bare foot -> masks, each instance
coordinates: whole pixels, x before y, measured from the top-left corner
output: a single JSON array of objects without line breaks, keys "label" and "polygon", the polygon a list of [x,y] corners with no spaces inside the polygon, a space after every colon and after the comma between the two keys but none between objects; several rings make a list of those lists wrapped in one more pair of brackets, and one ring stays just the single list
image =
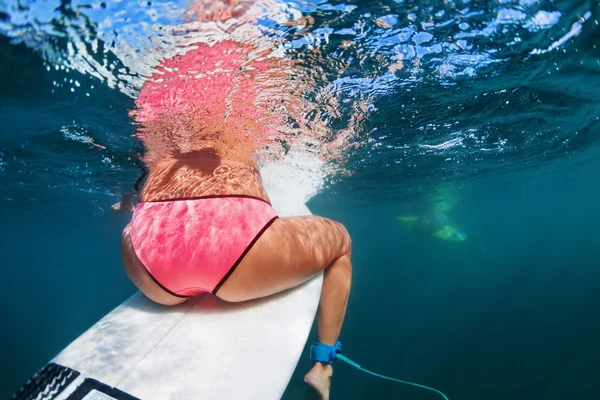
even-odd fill
[{"label": "bare foot", "polygon": [[304,378],[305,383],[314,388],[320,395],[322,400],[329,400],[330,383],[330,379],[333,373],[333,369],[331,365],[327,364],[323,364],[316,362],[311,370],[306,375]]}]

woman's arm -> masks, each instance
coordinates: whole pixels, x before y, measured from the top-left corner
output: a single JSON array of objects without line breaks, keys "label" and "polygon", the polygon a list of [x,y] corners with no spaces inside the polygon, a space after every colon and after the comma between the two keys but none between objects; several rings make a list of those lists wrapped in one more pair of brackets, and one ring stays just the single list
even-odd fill
[{"label": "woman's arm", "polygon": [[137,160],[136,164],[141,170],[141,174],[134,184],[133,187],[136,192],[129,192],[122,195],[120,201],[112,205],[113,213],[118,214],[125,212],[132,212],[136,206],[134,204],[135,198],[139,192],[139,187],[144,178],[148,175],[148,171],[141,161]]},{"label": "woman's arm", "polygon": [[120,201],[112,205],[112,209],[114,214],[120,214],[126,212],[133,212],[134,208],[135,208],[134,203],[135,197],[137,193],[130,192],[132,193],[126,193],[122,195]]}]

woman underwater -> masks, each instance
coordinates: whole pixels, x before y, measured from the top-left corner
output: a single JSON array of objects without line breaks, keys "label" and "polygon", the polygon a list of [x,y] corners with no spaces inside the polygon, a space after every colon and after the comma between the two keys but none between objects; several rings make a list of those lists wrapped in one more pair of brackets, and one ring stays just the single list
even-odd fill
[{"label": "woman underwater", "polygon": [[[136,109],[133,114],[139,126],[138,136],[145,146],[144,162],[149,172],[130,221],[122,233],[121,248],[126,274],[147,298],[164,305],[179,304],[198,294],[209,293],[229,302],[240,302],[272,295],[301,284],[324,270],[324,278],[317,319],[319,344],[312,354],[315,364],[305,377],[305,382],[317,390],[322,399],[328,399],[334,353],[340,349],[338,340],[345,314],[351,283],[351,239],[343,224],[317,216],[280,217],[272,207],[257,165],[260,150],[269,144],[272,137],[267,132],[286,123],[273,111],[276,107],[270,99],[262,99],[256,76],[269,76],[275,83],[287,78],[269,72],[273,61],[270,50],[255,44],[236,40],[232,34],[225,39],[217,39],[207,44],[198,42],[193,49],[165,60],[144,85],[136,101]],[[213,24],[234,19],[243,21],[252,3],[233,1],[227,2],[198,1],[192,4],[189,19],[201,23]]]}]

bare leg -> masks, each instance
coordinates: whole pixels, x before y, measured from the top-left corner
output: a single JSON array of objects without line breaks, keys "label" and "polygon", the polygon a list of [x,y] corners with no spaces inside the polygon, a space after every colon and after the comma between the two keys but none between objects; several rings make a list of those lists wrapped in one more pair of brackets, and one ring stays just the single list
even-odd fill
[{"label": "bare leg", "polygon": [[[351,272],[351,263],[349,255],[344,255],[336,260],[325,270],[318,317],[318,341],[324,344],[334,345],[338,339],[345,314],[347,305],[350,286]],[[316,389],[320,394],[323,399],[329,399],[330,379],[333,373],[332,365],[316,362],[311,370],[304,378],[305,382]]]},{"label": "bare leg", "polygon": [[[280,218],[273,223],[255,244],[218,292],[217,296],[227,301],[243,301],[268,296],[296,286],[309,279],[321,270],[325,270],[318,316],[318,340],[322,343],[332,345],[337,342],[345,314],[351,283],[351,240],[343,225],[325,218],[308,216],[302,217]],[[332,374],[332,365],[316,363],[305,377],[305,382],[315,388],[324,400],[329,398],[330,378]]]}]

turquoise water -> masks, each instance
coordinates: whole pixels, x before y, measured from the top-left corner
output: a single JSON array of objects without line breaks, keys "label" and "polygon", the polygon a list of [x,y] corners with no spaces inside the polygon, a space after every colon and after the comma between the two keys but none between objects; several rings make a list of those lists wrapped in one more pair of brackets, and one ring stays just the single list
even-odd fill
[{"label": "turquoise water", "polygon": [[[298,73],[314,90],[305,94],[318,112],[306,119],[323,119],[331,133],[322,143],[332,143],[343,132],[354,134],[342,154],[328,161],[344,168],[329,175],[322,191],[309,202],[312,212],[345,222],[354,240],[354,281],[342,339],[346,355],[376,372],[436,387],[453,399],[564,398],[591,399],[597,398],[600,322],[595,311],[600,300],[599,187],[600,50],[596,46],[600,8],[597,3],[560,1],[449,2],[443,7],[436,2],[323,2],[316,5],[298,1],[287,4],[314,22],[308,26],[287,26],[271,17],[260,20],[266,34],[293,44],[286,50],[297,62]],[[13,3],[0,4],[0,182],[2,278],[2,328],[0,351],[0,397],[9,397],[28,377],[77,336],[135,291],[122,270],[117,243],[128,216],[113,216],[109,208],[140,174],[134,162],[138,146],[128,114],[144,71],[120,46],[109,28],[99,23],[118,3],[73,10],[80,1],[52,12],[52,2],[37,2],[17,11]],[[367,376],[345,365],[337,366],[332,387],[333,399],[391,398],[434,399],[434,394]],[[169,23],[164,1],[147,6],[129,5],[124,15],[110,14],[118,37],[144,44],[138,22]],[[300,362],[283,399],[309,398],[301,378],[311,365],[305,357]],[[465,240],[444,240],[434,235],[447,224]],[[80,38],[87,51],[67,49]],[[114,63],[115,68],[102,69],[91,61]],[[128,74],[114,72],[126,64]],[[67,38],[54,33],[71,31]],[[99,38],[97,51],[90,43]],[[162,17],[150,18],[153,9]],[[183,1],[167,7],[184,7]]]}]

